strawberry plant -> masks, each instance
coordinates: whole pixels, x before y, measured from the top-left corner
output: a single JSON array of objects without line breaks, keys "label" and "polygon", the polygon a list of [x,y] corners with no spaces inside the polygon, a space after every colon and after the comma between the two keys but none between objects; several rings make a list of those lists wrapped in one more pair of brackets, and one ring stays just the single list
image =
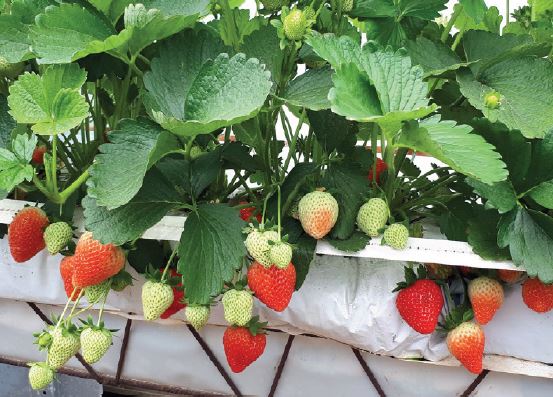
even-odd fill
[{"label": "strawberry plant", "polygon": [[[553,171],[548,165],[553,157],[553,116],[552,11],[548,2],[533,2],[508,17],[504,28],[497,8],[478,2],[459,0],[448,18],[440,18],[447,1],[333,0],[261,0],[252,14],[240,1],[214,0],[75,1],[11,0],[0,5],[0,197],[45,203],[44,209],[23,209],[11,224],[8,237],[14,260],[24,263],[44,248],[66,256],[59,266],[68,298],[79,301],[83,289],[103,285],[119,291],[132,282],[123,269],[126,258],[142,274],[148,264],[165,267],[161,276],[148,281],[144,289],[144,308],[149,320],[166,317],[186,306],[186,316],[197,329],[206,324],[212,303],[245,275],[255,297],[276,310],[284,310],[307,275],[318,240],[323,239],[343,251],[358,251],[380,235],[391,248],[404,249],[410,237],[423,237],[426,224],[437,224],[448,239],[466,241],[485,259],[510,259],[545,286],[553,282]],[[140,237],[168,214],[187,216],[179,243],[167,262],[166,251],[141,242]],[[243,370],[264,348],[264,335],[242,328],[229,328],[230,339],[245,339],[257,347],[247,362],[233,361],[235,370]],[[82,207],[86,232],[72,247],[73,212]],[[479,336],[479,327],[459,325],[450,343],[461,346],[464,333]],[[36,386],[52,378],[42,362],[32,366]],[[228,315],[232,322],[243,326],[250,314],[246,315]],[[433,165],[423,170],[419,157],[432,157]]]}]

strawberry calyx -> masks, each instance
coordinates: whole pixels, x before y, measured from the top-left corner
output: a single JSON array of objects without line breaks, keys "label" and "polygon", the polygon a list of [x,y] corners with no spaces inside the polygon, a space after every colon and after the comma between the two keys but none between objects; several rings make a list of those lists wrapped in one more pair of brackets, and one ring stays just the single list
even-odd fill
[{"label": "strawberry calyx", "polygon": [[134,279],[131,275],[130,273],[123,269],[121,271],[114,276],[111,277],[111,289],[115,291],[119,292],[123,290],[128,286],[132,286],[133,284]]},{"label": "strawberry calyx", "polygon": [[157,283],[162,283],[178,289],[178,286],[182,281],[181,277],[168,275],[170,274],[167,272],[164,279],[162,279],[163,272],[163,268],[159,269],[154,268],[153,265],[149,264],[146,271],[144,275],[147,281],[151,281]]},{"label": "strawberry calyx", "polygon": [[97,325],[91,316],[88,316],[86,320],[80,319],[83,325],[80,327],[79,331],[81,332],[86,329],[91,329],[97,331],[107,331],[111,333],[117,332],[119,330],[117,329],[109,329],[105,327],[104,321],[100,321]]},{"label": "strawberry calyx", "polygon": [[469,306],[465,305],[461,305],[452,309],[448,314],[445,319],[444,323],[439,324],[439,330],[443,331],[448,332],[456,328],[463,323],[473,320],[474,316],[474,312]]},{"label": "strawberry calyx", "polygon": [[253,316],[251,320],[243,327],[247,329],[248,329],[252,336],[256,336],[256,335],[265,333],[264,327],[265,328],[266,327],[268,323],[266,322],[260,322],[259,320],[259,316]]},{"label": "strawberry calyx", "polygon": [[444,284],[442,280],[437,280],[430,276],[425,266],[419,265],[416,272],[413,268],[406,266],[405,265],[404,270],[405,280],[398,283],[396,287],[392,292],[397,292],[403,289],[405,289],[412,285],[417,281],[427,279],[434,281],[436,284],[440,285]]}]

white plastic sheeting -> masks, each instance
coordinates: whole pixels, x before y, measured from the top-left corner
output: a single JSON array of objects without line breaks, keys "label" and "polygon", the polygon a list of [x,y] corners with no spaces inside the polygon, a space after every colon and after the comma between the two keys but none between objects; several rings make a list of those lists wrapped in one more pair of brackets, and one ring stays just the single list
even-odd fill
[{"label": "white plastic sheeting", "polygon": [[[295,334],[306,333],[322,336],[378,354],[406,358],[423,358],[433,361],[439,361],[449,356],[443,337],[436,333],[429,336],[419,334],[410,328],[400,317],[395,307],[395,294],[391,292],[398,281],[403,279],[403,262],[318,255],[312,265],[303,287],[294,294],[288,309],[281,313],[276,313],[257,301],[257,307],[262,319],[268,320],[271,327]],[[485,328],[487,353],[546,363],[553,363],[553,345],[549,342],[553,331],[553,313],[538,314],[531,311],[522,303],[519,285],[507,288],[505,303],[492,322]],[[0,298],[60,305],[67,301],[58,270],[60,256],[52,257],[43,252],[25,264],[14,263],[9,252],[6,238],[0,241]],[[120,293],[110,292],[107,309],[122,314],[133,313],[135,318],[140,318],[142,311],[140,297],[142,277],[126,266],[136,280],[134,286]],[[214,308],[210,320],[210,324],[225,325],[220,305]],[[185,312],[181,311],[165,324],[184,319]]]},{"label": "white plastic sheeting", "polygon": [[[122,375],[123,379],[136,379],[201,391],[230,394],[230,389],[186,327],[180,323],[167,324],[133,321],[129,340],[127,357]],[[304,397],[376,396],[377,394],[348,346],[324,339],[298,335],[294,341],[275,396]],[[364,357],[387,395],[393,397],[440,397],[460,395],[476,377],[461,368],[405,361],[363,353]],[[26,303],[0,299],[0,320],[1,356],[33,361],[44,359],[44,353],[38,352],[33,342],[32,332],[41,329],[44,324]],[[240,374],[231,374],[232,378],[244,395],[267,396],[287,338],[286,334],[269,332],[266,350],[259,360]],[[475,391],[474,396],[485,397],[540,397],[553,395],[553,380],[508,374],[490,373]],[[105,320],[108,327],[122,329],[109,352],[94,368],[97,372],[115,376],[125,318],[107,313]],[[210,325],[199,332],[228,371],[222,345],[223,327]],[[38,305],[46,313],[60,310],[57,306]],[[82,366],[75,360],[71,360],[68,366],[82,371]]]}]

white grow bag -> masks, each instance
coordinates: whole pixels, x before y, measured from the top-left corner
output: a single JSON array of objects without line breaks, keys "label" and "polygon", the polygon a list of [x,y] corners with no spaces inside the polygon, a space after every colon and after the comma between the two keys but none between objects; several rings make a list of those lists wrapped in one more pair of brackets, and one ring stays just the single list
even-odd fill
[{"label": "white grow bag", "polygon": [[[475,255],[467,244],[442,240],[410,239],[408,250],[395,251],[374,241],[365,250],[348,257],[324,243],[318,244],[318,253],[302,288],[294,294],[289,306],[283,313],[276,313],[258,302],[257,307],[262,319],[269,321],[270,328],[279,329],[292,334],[313,334],[381,355],[402,358],[422,358],[448,366],[458,364],[448,353],[443,336],[418,334],[402,321],[395,307],[395,294],[391,292],[397,282],[403,279],[403,266],[407,260],[479,267],[514,268],[510,262],[487,262]],[[553,317],[552,313],[538,314],[530,311],[521,300],[520,285],[506,289],[505,303],[492,322],[486,326],[486,355],[483,367],[497,371],[548,378],[542,385],[553,394],[553,368],[542,363],[553,363]],[[6,237],[0,243],[0,305],[18,306],[13,301],[25,301],[60,306],[67,301],[58,269],[61,256],[51,257],[44,251],[25,264],[16,264],[10,256]],[[129,317],[142,321],[140,296],[142,277],[127,266],[136,281],[134,286],[120,293],[110,292],[106,309],[114,318]],[[166,355],[149,354],[140,360],[137,344],[129,343],[130,354],[125,369],[132,378],[183,385],[172,378],[165,380],[157,373],[146,370],[151,365],[165,367]],[[160,350],[173,349],[174,340],[158,335],[165,327],[157,325],[180,326],[180,333],[191,335],[182,325],[184,314],[182,310],[170,319],[151,324],[143,321],[133,322],[133,331],[140,328],[141,335],[150,337],[149,347],[159,346]],[[146,232],[145,237],[178,240],[184,221],[182,217],[166,217],[160,224]],[[33,328],[25,327],[28,337],[17,343],[17,350],[9,342],[0,350],[0,355],[28,360],[35,357],[31,352],[36,350],[31,338],[32,332],[40,329],[40,325]],[[222,326],[226,325],[222,315],[221,306],[216,306],[209,321],[212,327],[202,335],[211,335],[214,328],[219,336],[209,346],[222,353]],[[276,367],[286,338],[281,334],[269,334],[268,351],[260,360],[269,360]],[[226,393],[227,389],[219,389],[211,376],[205,378],[199,373],[186,386],[193,389],[214,391]],[[9,224],[15,211],[26,203],[3,199],[0,203],[0,222]],[[324,370],[317,362],[317,350],[306,353],[312,365],[316,365],[319,381],[329,378],[330,366]],[[256,362],[240,376],[248,384],[259,378]],[[110,356],[96,368],[100,371],[111,373],[117,360]],[[312,349],[320,349],[320,343],[333,343],[322,339],[315,342],[307,338]],[[463,379],[474,378],[458,367],[455,373]],[[1,320],[14,323],[14,318],[5,313]],[[27,307],[15,309],[36,317]],[[387,257],[394,260],[370,259],[363,256]],[[262,392],[242,390],[243,394],[267,394]],[[349,352],[348,360],[354,365],[359,365]],[[339,383],[343,385],[352,380],[347,375]],[[329,389],[319,395],[352,395],[348,394],[332,394]],[[226,365],[224,354],[219,354],[220,361]],[[117,356],[119,352],[116,346],[110,351]],[[279,341],[272,350],[273,340]],[[25,339],[28,346],[20,347]],[[54,308],[45,308],[46,314]]]}]

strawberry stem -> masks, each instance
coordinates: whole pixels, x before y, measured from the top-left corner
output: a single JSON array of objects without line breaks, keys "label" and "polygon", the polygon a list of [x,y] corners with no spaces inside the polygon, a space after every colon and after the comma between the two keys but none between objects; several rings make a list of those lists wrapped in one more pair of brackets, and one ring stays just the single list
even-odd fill
[{"label": "strawberry stem", "polygon": [[[73,299],[77,290],[77,288],[74,288],[70,297],[69,297],[67,302],[63,310],[61,315],[58,320],[58,321],[55,326],[54,331],[58,328],[66,313],[70,303]],[[79,297],[82,293],[82,289],[79,295]]]},{"label": "strawberry stem", "polygon": [[[108,291],[105,295],[102,303],[100,309],[97,322],[97,326],[99,327],[101,322],[102,317],[106,301],[107,301],[107,297],[109,294],[109,288]],[[111,279],[109,283],[111,289]]]},{"label": "strawberry stem", "polygon": [[70,320],[73,316],[73,314],[80,301],[80,300],[84,294],[84,289],[81,289],[81,290],[75,301],[71,310],[67,318]]},{"label": "strawberry stem", "polygon": [[281,192],[280,185],[278,185],[277,188],[277,206],[278,226],[278,233],[279,243],[281,240]]},{"label": "strawberry stem", "polygon": [[161,277],[161,280],[163,283],[166,277],[166,274],[170,265],[172,262],[176,254],[178,247],[177,245],[173,250],[167,263],[165,267]]},{"label": "strawberry stem", "polygon": [[52,144],[51,173],[52,183],[53,189],[52,189],[55,193],[56,195],[58,191],[57,176],[57,135],[54,134],[52,137]]}]

